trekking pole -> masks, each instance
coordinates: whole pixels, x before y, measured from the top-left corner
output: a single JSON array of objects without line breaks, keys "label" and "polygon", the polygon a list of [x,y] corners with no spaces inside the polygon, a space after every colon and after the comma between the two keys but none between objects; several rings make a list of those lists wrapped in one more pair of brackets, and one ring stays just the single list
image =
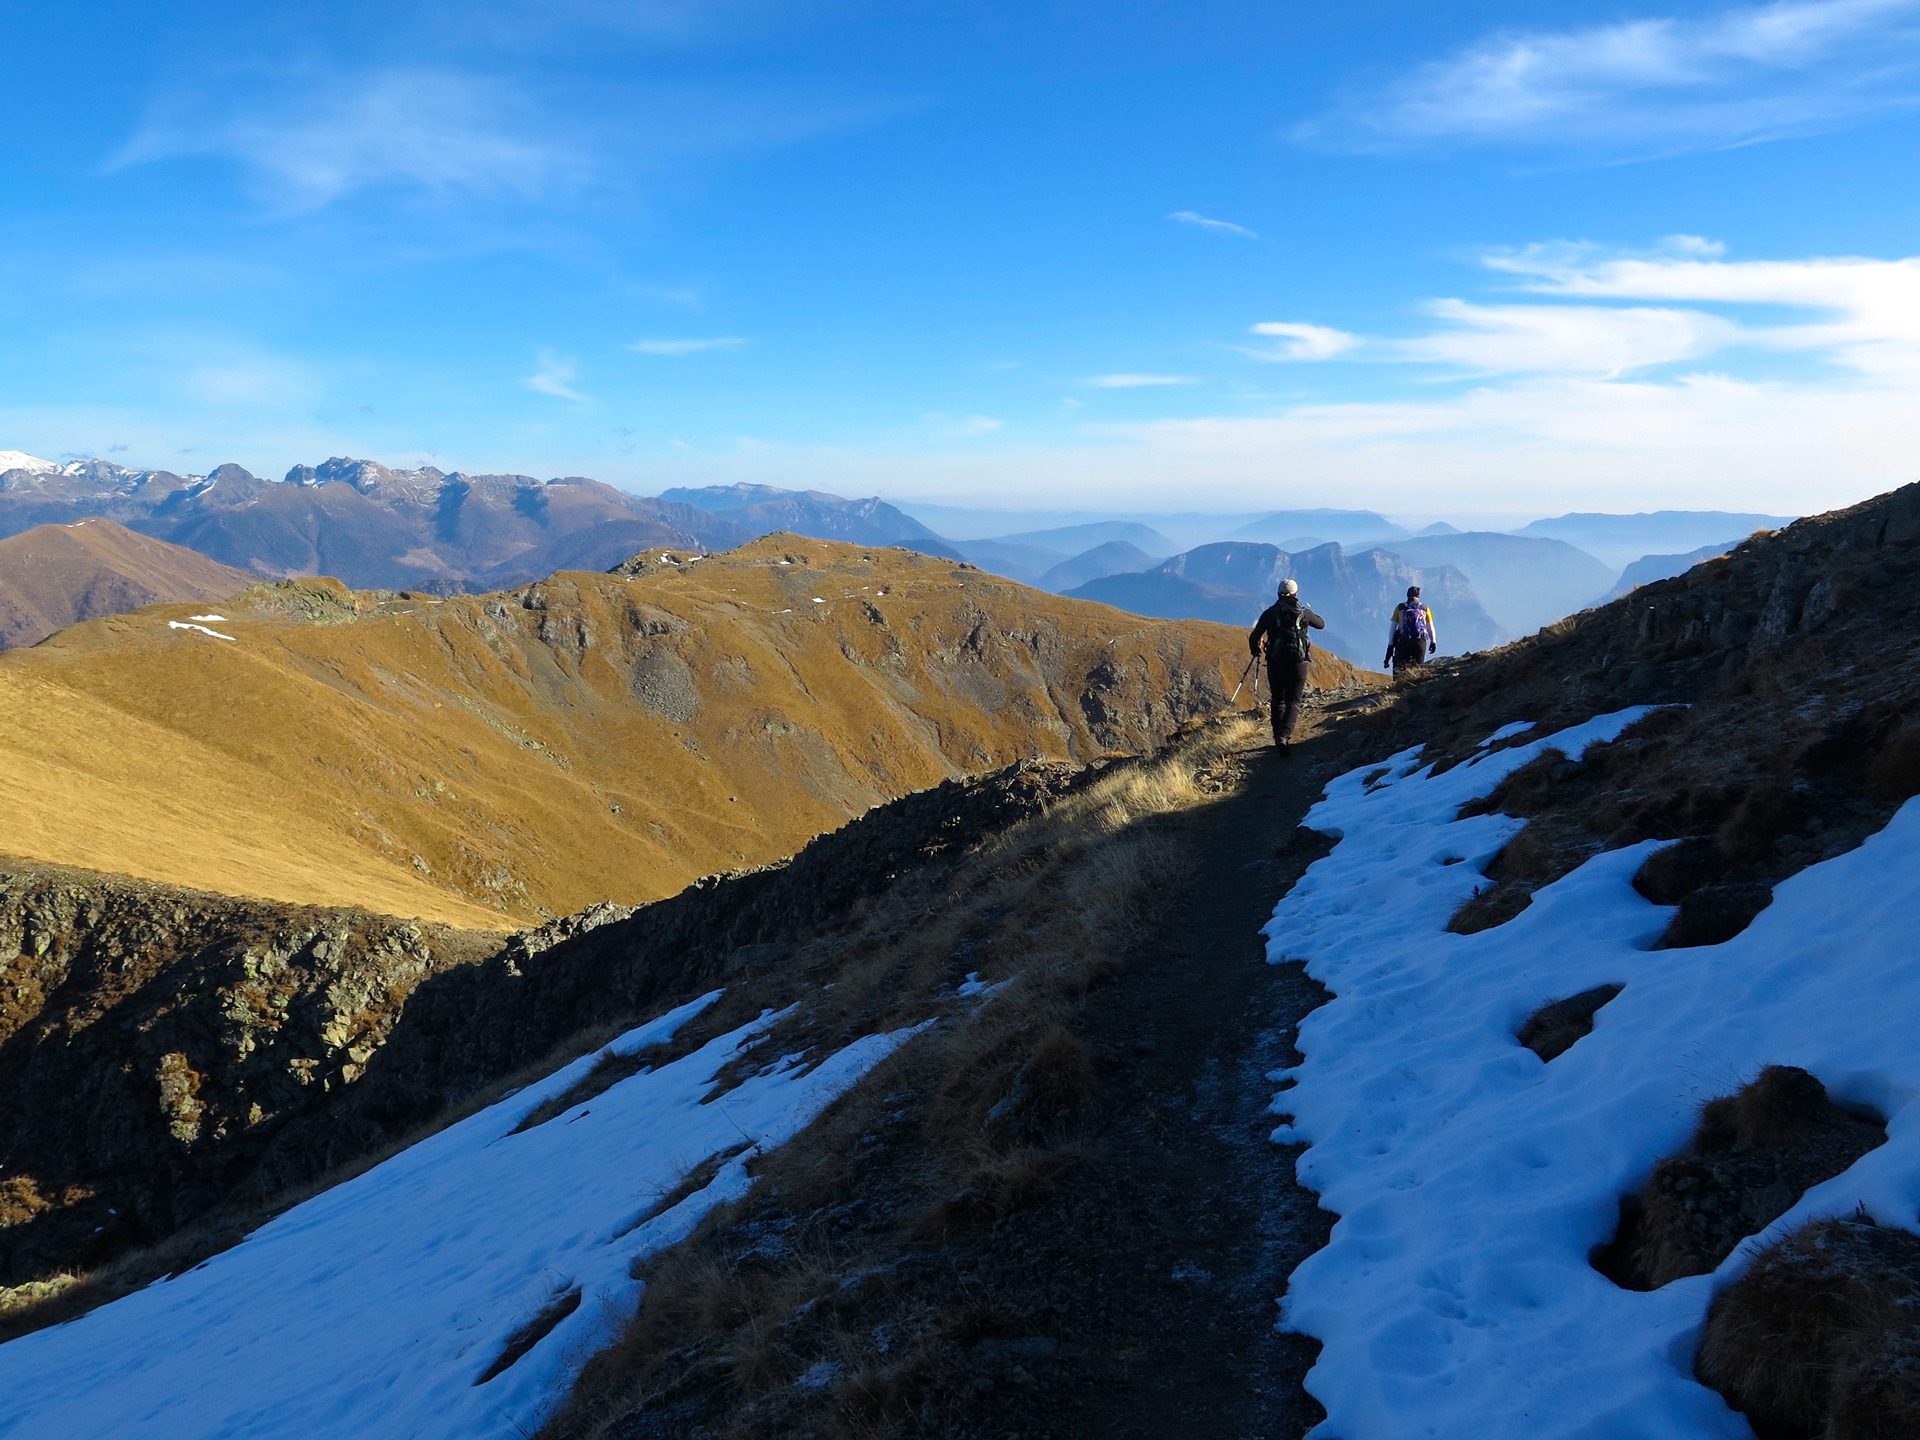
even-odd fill
[{"label": "trekking pole", "polygon": [[1257,653],[1251,657],[1247,666],[1239,680],[1229,700],[1229,707],[1234,704],[1240,691],[1245,685],[1248,677],[1253,671],[1258,659]]}]

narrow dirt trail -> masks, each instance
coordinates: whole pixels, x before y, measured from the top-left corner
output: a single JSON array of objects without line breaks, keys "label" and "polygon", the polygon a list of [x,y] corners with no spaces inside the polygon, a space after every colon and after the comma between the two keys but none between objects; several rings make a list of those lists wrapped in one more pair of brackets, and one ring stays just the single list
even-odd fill
[{"label": "narrow dirt trail", "polygon": [[1052,1323],[1059,1351],[1033,1368],[1038,1394],[1010,1395],[1002,1383],[978,1396],[977,1435],[1158,1440],[1293,1440],[1322,1417],[1300,1384],[1318,1346],[1275,1329],[1276,1301],[1293,1266],[1324,1242],[1331,1218],[1293,1178],[1296,1151],[1272,1145],[1268,1070],[1296,1059],[1291,1042],[1298,1022],[1325,994],[1295,967],[1266,965],[1261,930],[1279,899],[1329,844],[1297,826],[1331,775],[1356,762],[1343,754],[1344,738],[1319,728],[1284,758],[1263,743],[1243,755],[1247,780],[1225,800],[1182,819],[1198,865],[1161,941],[1146,945],[1117,980],[1090,998],[1081,1029],[1102,1071],[1104,1119],[1088,1158],[1031,1221],[1002,1227],[986,1282]]}]

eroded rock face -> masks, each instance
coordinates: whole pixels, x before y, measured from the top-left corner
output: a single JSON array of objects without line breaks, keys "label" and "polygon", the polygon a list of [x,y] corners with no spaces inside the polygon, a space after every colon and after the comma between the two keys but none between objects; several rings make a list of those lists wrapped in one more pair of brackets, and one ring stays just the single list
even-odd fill
[{"label": "eroded rock face", "polygon": [[0,1111],[0,1282],[13,1283],[62,1267],[85,1266],[121,1246],[167,1232],[218,1199],[276,1129],[357,1078],[369,1057],[386,1041],[408,995],[424,978],[497,949],[498,940],[361,913],[249,902],[73,871],[35,868],[0,872]]},{"label": "eroded rock face", "polygon": [[599,905],[506,939],[347,911],[238,900],[83,872],[25,867],[0,872],[0,1165],[0,1284],[16,1285],[98,1265],[130,1246],[157,1241],[223,1205],[265,1201],[377,1149],[489,1083],[540,1060],[568,1041],[696,995],[752,967],[782,964],[791,949],[911,871],[958,855],[1066,792],[1084,773],[1067,764],[1026,762],[978,779],[956,780],[878,808],[779,864],[704,879],[672,898],[642,907]]}]

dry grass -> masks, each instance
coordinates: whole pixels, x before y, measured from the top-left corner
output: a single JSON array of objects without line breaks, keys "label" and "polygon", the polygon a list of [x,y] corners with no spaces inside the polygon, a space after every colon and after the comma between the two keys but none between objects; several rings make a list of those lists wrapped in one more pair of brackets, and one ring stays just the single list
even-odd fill
[{"label": "dry grass", "polygon": [[[829,981],[763,1047],[768,1053],[823,1052],[858,1034],[934,1019],[937,1023],[828,1111],[801,1140],[756,1163],[757,1187],[643,1268],[648,1287],[638,1315],[616,1345],[591,1361],[549,1437],[684,1434],[696,1409],[724,1405],[739,1435],[873,1436],[898,1423],[928,1391],[956,1380],[964,1350],[1005,1323],[977,1298],[933,1295],[909,1281],[941,1263],[942,1245],[1042,1199],[1088,1149],[1102,1078],[1075,1025],[1081,999],[1120,970],[1155,930],[1188,865],[1180,820],[1236,783],[1235,753],[1257,738],[1257,724],[1244,716],[1212,725],[1149,760],[1118,763],[1041,814],[1008,828],[950,871],[942,892],[894,891],[873,904],[814,976]],[[955,983],[972,972],[997,989],[987,998],[956,996]]]},{"label": "dry grass", "polygon": [[[1151,749],[1182,709],[1203,714],[1231,688],[1241,637],[1229,626],[1133,618],[906,552],[782,538],[633,577],[564,573],[521,591],[433,602],[353,592],[321,579],[255,587],[220,605],[229,642],[167,627],[202,606],[163,605],[70,628],[34,649],[0,654],[0,828],[12,850],[32,859],[295,903],[352,904],[479,929],[506,929],[610,898],[630,903],[667,896],[702,875],[776,860],[883,800],[1030,756],[1083,760],[1110,748]],[[1077,700],[1105,697],[1096,722]],[[337,623],[307,623],[316,607]]]},{"label": "dry grass", "polygon": [[1771,1065],[1733,1095],[1707,1102],[1687,1152],[1661,1160],[1641,1192],[1623,1202],[1621,1226],[1613,1242],[1596,1255],[1594,1265],[1625,1288],[1647,1290],[1715,1269],[1739,1243],[1785,1213],[1808,1189],[1839,1174],[1887,1139],[1884,1121],[1842,1109],[1831,1100],[1818,1078],[1796,1067]]},{"label": "dry grass", "polygon": [[1875,1224],[1863,1214],[1851,1218],[1810,1222],[1760,1253],[1744,1275],[1717,1298],[1712,1307],[1695,1365],[1697,1375],[1746,1415],[1762,1440],[1887,1440],[1920,1432],[1920,1236]]}]

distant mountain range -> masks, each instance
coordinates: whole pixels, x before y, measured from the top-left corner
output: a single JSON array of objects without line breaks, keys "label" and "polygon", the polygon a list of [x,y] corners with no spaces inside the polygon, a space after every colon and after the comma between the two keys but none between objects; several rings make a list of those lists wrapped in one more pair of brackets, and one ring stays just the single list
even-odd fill
[{"label": "distant mountain range", "polygon": [[738,484],[732,486],[670,489],[661,493],[660,502],[694,507],[754,537],[784,531],[815,538],[905,548],[947,559],[962,559],[961,553],[923,524],[876,497],[852,500],[819,491],[797,492],[764,485]]},{"label": "distant mountain range", "polygon": [[260,576],[331,575],[355,586],[445,593],[500,588],[569,568],[603,570],[643,548],[721,549],[745,542],[752,533],[696,507],[638,497],[591,479],[445,473],[432,467],[397,471],[371,461],[337,458],[318,466],[296,466],[282,482],[264,479],[235,464],[222,465],[203,477],[128,468],[97,460],[13,467],[0,474],[0,535],[96,515]]},{"label": "distant mountain range", "polygon": [[[1064,523],[1032,528],[1039,515],[919,505],[754,484],[668,489],[657,497],[640,497],[593,479],[395,469],[364,459],[335,458],[270,481],[229,463],[202,477],[128,468],[96,459],[56,464],[16,451],[0,451],[0,536],[96,516],[257,576],[328,574],[364,588],[454,593],[512,587],[560,570],[604,570],[647,548],[718,552],[777,531],[870,546],[897,546],[970,564],[1038,588],[1082,595],[1162,617],[1251,619],[1289,564],[1316,585],[1349,657],[1366,664],[1385,610],[1423,575],[1450,648],[1475,648],[1532,631],[1697,557],[1727,549],[1756,529],[1778,527],[1788,516],[1668,510],[1634,515],[1572,514],[1533,522],[1517,532],[1463,531],[1442,521],[1415,531],[1373,511],[1321,507],[1238,514],[1185,513],[1147,517],[1058,513]],[[1259,583],[1242,588],[1242,572],[1260,572]]]},{"label": "distant mountain range", "polygon": [[1416,583],[1434,609],[1442,648],[1447,654],[1486,648],[1509,638],[1480,603],[1466,577],[1452,565],[1417,567],[1381,548],[1350,553],[1334,542],[1297,554],[1256,542],[1224,542],[1197,547],[1142,573],[1109,575],[1067,591],[1069,597],[1096,600],[1145,616],[1209,619],[1249,627],[1287,577],[1297,580],[1303,600],[1328,621],[1328,629],[1314,634],[1315,642],[1356,664],[1378,668],[1393,609]]},{"label": "distant mountain range", "polygon": [[1779,528],[1792,522],[1793,517],[1748,513],[1705,511],[1662,511],[1631,514],[1574,513],[1529,523],[1516,534],[1559,539],[1586,551],[1617,572],[1639,558],[1656,554],[1676,554],[1715,544],[1734,545],[1758,530]]}]

